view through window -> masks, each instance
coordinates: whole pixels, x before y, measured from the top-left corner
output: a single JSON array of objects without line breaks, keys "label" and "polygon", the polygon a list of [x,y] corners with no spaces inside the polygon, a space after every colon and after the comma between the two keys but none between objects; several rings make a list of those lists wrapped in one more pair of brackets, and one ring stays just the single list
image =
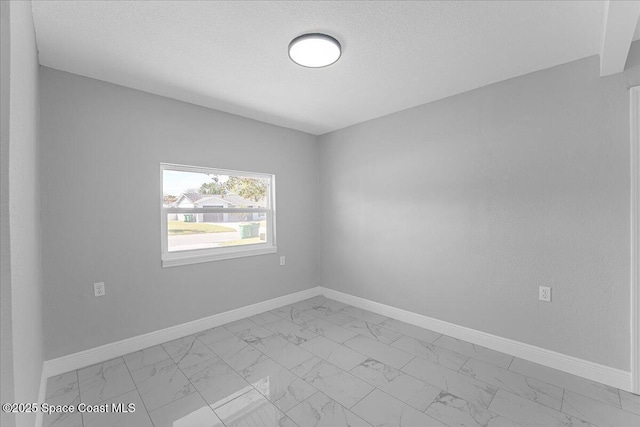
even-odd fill
[{"label": "view through window", "polygon": [[163,266],[175,265],[275,252],[274,223],[274,176],[269,174],[236,171],[190,166],[162,164],[162,212]]}]

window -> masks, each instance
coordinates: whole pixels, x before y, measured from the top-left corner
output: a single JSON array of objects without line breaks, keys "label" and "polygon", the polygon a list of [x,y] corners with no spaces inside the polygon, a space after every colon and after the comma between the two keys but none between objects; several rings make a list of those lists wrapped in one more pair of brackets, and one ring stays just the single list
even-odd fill
[{"label": "window", "polygon": [[170,164],[161,164],[161,174],[163,197],[161,202],[162,266],[167,267],[247,256],[276,253],[275,234],[275,176],[270,174],[236,171]]}]

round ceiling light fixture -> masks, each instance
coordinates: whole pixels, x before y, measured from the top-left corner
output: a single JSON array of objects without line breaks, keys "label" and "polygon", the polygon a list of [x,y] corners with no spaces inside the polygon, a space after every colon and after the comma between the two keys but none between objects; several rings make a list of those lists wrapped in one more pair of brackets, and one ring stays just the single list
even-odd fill
[{"label": "round ceiling light fixture", "polygon": [[334,63],[341,57],[341,45],[336,39],[326,34],[314,33],[302,35],[293,39],[289,45],[289,56],[291,60],[300,65],[305,67],[316,68],[324,67]]}]

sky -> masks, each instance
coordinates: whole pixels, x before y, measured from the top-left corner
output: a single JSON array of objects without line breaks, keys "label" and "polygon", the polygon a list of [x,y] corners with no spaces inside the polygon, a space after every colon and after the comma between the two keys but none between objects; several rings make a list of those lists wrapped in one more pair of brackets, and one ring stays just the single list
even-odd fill
[{"label": "sky", "polygon": [[[212,180],[211,176],[202,173],[165,170],[163,172],[163,193],[166,195],[170,194],[176,196],[186,192],[187,189],[198,189],[202,184],[213,181]],[[229,177],[225,175],[219,175],[220,182],[225,182]]]}]

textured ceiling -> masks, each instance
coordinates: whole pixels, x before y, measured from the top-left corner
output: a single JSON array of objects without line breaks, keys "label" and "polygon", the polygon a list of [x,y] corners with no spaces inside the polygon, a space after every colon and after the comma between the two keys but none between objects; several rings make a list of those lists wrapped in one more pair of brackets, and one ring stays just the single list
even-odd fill
[{"label": "textured ceiling", "polygon": [[[499,81],[599,53],[602,38],[604,5],[602,1],[496,2],[356,1],[312,2],[121,1],[32,1],[40,63],[47,66],[315,134],[320,134]],[[343,57],[328,68],[310,69],[297,66],[288,59],[287,46],[291,39],[305,32],[325,32],[337,38],[343,45]]]}]

